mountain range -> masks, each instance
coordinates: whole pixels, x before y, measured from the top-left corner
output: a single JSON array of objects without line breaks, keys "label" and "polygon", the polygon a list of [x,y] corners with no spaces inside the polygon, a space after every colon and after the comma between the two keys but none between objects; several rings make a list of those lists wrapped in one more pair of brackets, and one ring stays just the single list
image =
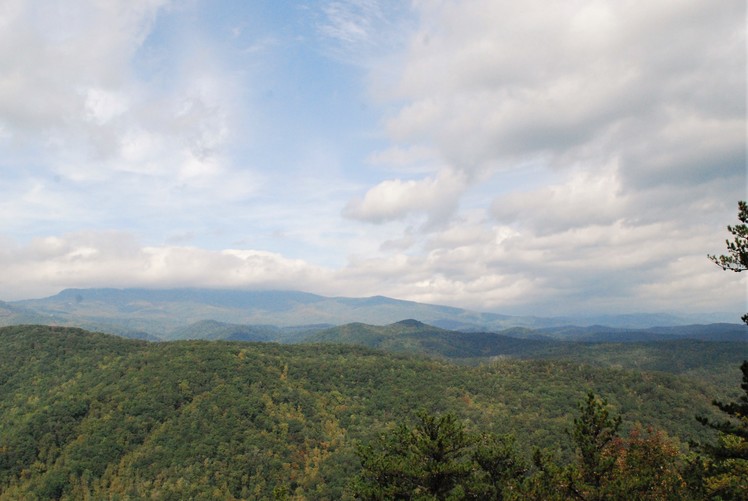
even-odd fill
[{"label": "mountain range", "polygon": [[0,499],[142,499],[156,496],[173,499],[285,499],[283,488],[290,485],[298,499],[343,499],[359,469],[358,448],[409,419],[418,407],[453,414],[477,429],[521,437],[525,447],[538,447],[566,460],[574,456],[565,432],[585,391],[605,396],[627,423],[643,423],[684,441],[710,438],[693,414],[716,417],[709,401],[735,397],[736,369],[748,355],[748,326],[728,323],[688,324],[688,319],[665,315],[626,315],[591,318],[518,317],[380,297],[333,298],[295,291],[238,291],[191,289],[69,289],[48,298],[0,303],[0,347]]},{"label": "mountain range", "polygon": [[[435,351],[443,355],[458,356],[463,349],[475,356],[482,350],[487,353],[497,350],[486,346],[501,337],[503,346],[508,338],[540,341],[641,342],[683,338],[716,341],[742,341],[746,339],[744,325],[720,323],[706,325],[689,323],[689,319],[667,314],[630,314],[584,317],[511,316],[401,300],[380,296],[363,298],[329,297],[298,291],[266,291],[191,289],[103,289],[67,289],[50,297],[0,303],[0,325],[33,324],[73,326],[150,340],[211,339],[284,342],[344,340],[357,340],[354,344],[377,345],[359,340],[379,338],[384,347],[405,343],[408,336],[418,336],[424,352],[430,351],[422,346],[425,338],[443,347]],[[443,346],[446,340],[453,345],[449,350]],[[394,332],[400,338],[396,343],[391,339]],[[463,348],[455,346],[458,339]]]}]

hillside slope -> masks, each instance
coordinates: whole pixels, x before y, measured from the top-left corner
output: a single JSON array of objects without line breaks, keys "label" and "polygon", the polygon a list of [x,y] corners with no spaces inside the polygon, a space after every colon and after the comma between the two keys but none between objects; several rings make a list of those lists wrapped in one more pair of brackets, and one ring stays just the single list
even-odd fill
[{"label": "hillside slope", "polygon": [[526,446],[552,447],[569,454],[569,441],[564,432],[587,389],[606,396],[627,423],[641,422],[660,428],[685,440],[705,433],[692,416],[697,412],[713,415],[709,401],[716,396],[712,387],[673,376],[552,361],[503,361],[482,367],[462,367],[434,360],[391,355],[363,348],[338,345],[288,345],[195,341],[156,343],[124,339],[67,328],[23,326],[0,328],[0,499],[55,498],[67,499],[128,497],[268,499],[281,487],[300,497],[341,499],[347,483],[358,467],[354,446],[422,409],[438,412],[453,411],[475,429],[515,433]]},{"label": "hillside slope", "polygon": [[306,337],[305,342],[337,343],[359,345],[399,353],[405,353],[452,358],[466,358],[504,356],[512,356],[527,357],[545,353],[556,343],[537,339],[525,339],[487,332],[457,332],[434,327],[412,319],[397,322],[384,326],[379,326],[356,323],[330,328]]}]

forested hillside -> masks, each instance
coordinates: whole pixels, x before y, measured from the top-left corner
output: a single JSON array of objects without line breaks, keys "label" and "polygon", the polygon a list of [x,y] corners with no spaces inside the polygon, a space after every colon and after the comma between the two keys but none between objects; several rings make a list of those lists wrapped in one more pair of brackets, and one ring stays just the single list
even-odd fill
[{"label": "forested hillside", "polygon": [[356,323],[329,328],[307,336],[305,342],[338,343],[370,347],[396,353],[406,353],[447,359],[462,364],[483,364],[502,358],[561,360],[618,368],[666,372],[691,376],[700,381],[708,381],[718,387],[729,388],[733,379],[730,372],[748,356],[745,326],[734,325],[743,337],[741,341],[702,341],[700,337],[708,337],[710,326],[702,326],[700,330],[690,329],[696,339],[682,337],[678,334],[669,334],[665,340],[616,342],[590,341],[566,341],[537,335],[538,331],[523,329],[504,330],[499,333],[450,331],[427,325],[414,320],[407,320],[384,326],[379,326]]},{"label": "forested hillside", "polygon": [[[710,401],[735,392],[676,375],[597,367],[577,362],[501,360],[485,365],[472,367],[342,345],[286,345],[232,342],[185,341],[161,343],[130,340],[68,328],[17,326],[0,329],[0,499],[83,499],[88,495],[108,499],[263,499],[288,495],[300,499],[336,499],[350,495],[349,482],[361,468],[356,445],[370,442],[381,432],[412,419],[419,410],[435,413],[451,412],[472,431],[514,434],[524,455],[537,445],[564,459],[573,456],[573,445],[565,432],[587,391],[606,397],[628,431],[637,423],[663,430],[682,441],[715,437],[694,419],[695,413],[715,417]],[[737,366],[734,388],[738,386]]]}]

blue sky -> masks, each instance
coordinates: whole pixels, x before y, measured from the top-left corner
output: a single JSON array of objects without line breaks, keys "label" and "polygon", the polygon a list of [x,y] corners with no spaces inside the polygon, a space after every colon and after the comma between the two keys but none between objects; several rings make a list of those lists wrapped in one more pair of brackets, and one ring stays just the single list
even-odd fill
[{"label": "blue sky", "polygon": [[394,297],[505,313],[549,315],[623,312],[726,313],[728,319],[746,309],[746,282],[740,275],[719,272],[704,256],[723,251],[727,225],[736,221],[737,201],[746,198],[746,13],[743,1],[569,2],[334,0],[304,1],[6,0],[0,10],[0,301],[45,296],[67,287],[209,287],[298,289],[328,295]]}]

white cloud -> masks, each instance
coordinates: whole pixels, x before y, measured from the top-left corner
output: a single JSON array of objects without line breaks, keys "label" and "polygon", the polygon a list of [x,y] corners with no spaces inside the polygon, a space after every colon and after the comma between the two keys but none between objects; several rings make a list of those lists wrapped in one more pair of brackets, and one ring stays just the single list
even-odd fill
[{"label": "white cloud", "polygon": [[[125,86],[131,77],[128,63],[148,32],[159,9],[165,5],[165,1],[141,0],[130,2],[91,2],[82,0],[70,2],[42,2],[16,1],[4,2],[4,26],[0,35],[0,61],[4,70],[0,78],[0,121],[12,127],[15,133],[35,135],[40,131],[56,130],[69,125],[69,121],[81,121],[86,119],[86,103],[91,107],[96,99],[92,93],[110,97]],[[90,116],[97,121],[101,117]]]},{"label": "white cloud", "polygon": [[[186,33],[175,43],[183,43],[188,56],[160,62],[160,67],[168,67],[173,81],[152,85],[154,79],[165,79],[142,52],[144,42],[150,33],[159,14],[170,3],[165,0],[147,0],[100,2],[77,0],[65,2],[10,2],[6,7],[7,29],[0,34],[0,63],[4,69],[0,78],[0,122],[9,137],[4,147],[22,144],[45,151],[48,161],[62,156],[69,163],[78,165],[74,173],[64,166],[58,166],[59,173],[80,179],[85,176],[97,177],[96,171],[111,169],[107,162],[131,163],[131,170],[143,169],[142,164],[159,165],[158,169],[169,170],[171,153],[184,150],[199,158],[209,156],[224,144],[228,134],[234,83],[206,41],[195,42],[196,33]],[[97,165],[84,168],[87,163]]]},{"label": "white cloud", "polygon": [[471,225],[464,222],[446,231],[453,235],[435,237],[426,243],[427,253],[394,253],[388,256],[355,260],[341,274],[365,293],[379,290],[397,297],[426,302],[452,305],[487,311],[545,316],[578,313],[617,313],[639,311],[701,312],[718,311],[736,312],[735,322],[744,307],[745,277],[721,273],[704,255],[719,244],[722,232],[712,232],[701,225],[684,231],[672,225],[659,223],[646,226],[630,226],[623,223],[589,226],[551,235],[536,235],[529,231],[519,232],[505,226]]},{"label": "white cloud", "polygon": [[481,221],[462,221],[425,242],[425,251],[411,254],[395,252],[376,257],[352,257],[344,267],[334,268],[317,266],[303,259],[291,259],[277,253],[248,249],[209,250],[182,246],[144,246],[132,235],[120,232],[87,232],[35,239],[23,246],[9,238],[0,240],[0,265],[5,272],[0,280],[1,301],[49,295],[67,287],[217,287],[303,290],[333,296],[366,296],[382,294],[403,299],[465,307],[476,310],[545,316],[580,313],[653,312],[664,311],[690,313],[722,311],[736,312],[735,322],[744,307],[745,278],[733,273],[722,273],[706,259],[704,248],[715,249],[704,242],[704,227],[687,233],[671,225],[628,226],[624,224],[590,226],[552,235],[536,235]]},{"label": "white cloud", "polygon": [[98,125],[102,125],[123,114],[128,108],[127,97],[120,93],[94,87],[87,90],[84,105],[86,112],[87,118],[93,121]]},{"label": "white cloud", "polygon": [[[643,5],[626,2],[499,2],[486,0],[456,1],[414,2],[419,24],[404,52],[390,60],[401,61],[398,78],[379,78],[376,65],[371,68],[371,81],[387,81],[391,108],[384,121],[392,146],[371,158],[400,172],[424,173],[422,178],[382,181],[348,205],[346,215],[370,222],[411,221],[415,213],[441,221],[441,226],[390,237],[381,250],[392,254],[360,261],[402,277],[395,289],[405,297],[457,304],[466,297],[492,309],[538,304],[539,313],[562,312],[573,304],[611,312],[645,309],[743,309],[744,280],[716,273],[704,255],[724,240],[724,226],[734,219],[737,200],[745,197],[745,74],[745,6],[743,2],[659,2]],[[446,172],[461,172],[461,183],[443,183],[423,166],[431,164]],[[487,219],[466,218],[465,207]],[[430,196],[449,184],[449,196]],[[419,154],[424,151],[432,156],[425,165]],[[448,212],[435,200],[448,199]],[[485,235],[505,235],[496,242]]]},{"label": "white cloud", "polygon": [[[217,48],[185,20],[194,4],[173,5],[165,0],[110,1],[77,0],[62,2],[4,2],[2,19],[7,25],[0,32],[0,110],[0,147],[5,157],[0,167],[9,171],[0,190],[9,207],[3,214],[7,228],[26,228],[25,234],[45,234],[55,221],[55,231],[73,231],[81,227],[142,227],[145,234],[153,231],[148,224],[174,214],[173,225],[190,217],[188,213],[248,199],[262,186],[263,179],[245,164],[238,166],[226,150],[234,138],[240,75],[227,67]],[[173,31],[156,44],[145,45],[160,16],[169,15]]]},{"label": "white cloud", "polygon": [[35,239],[24,247],[8,241],[0,254],[0,265],[5,269],[0,284],[5,300],[47,295],[68,287],[182,287],[186,286],[260,288],[308,289],[329,279],[331,272],[298,260],[288,259],[274,253],[251,250],[231,250],[213,251],[189,247],[166,246],[160,247],[141,246],[132,235],[119,232],[87,232]]},{"label": "white cloud", "polygon": [[563,184],[545,186],[533,192],[515,192],[497,199],[493,205],[493,214],[500,222],[509,223],[520,221],[523,226],[541,233],[563,231],[573,228],[594,225],[612,225],[626,217],[627,198],[621,193],[621,184],[615,168],[611,167],[604,172],[574,171],[566,178]]},{"label": "white cloud", "polygon": [[[299,62],[285,58],[288,32],[269,32],[236,18],[218,28],[190,17],[208,2],[124,1],[8,1],[0,3],[0,169],[0,226],[9,237],[1,242],[2,292],[20,297],[47,294],[68,286],[210,286],[294,288],[339,295],[385,295],[497,311],[551,314],[582,310],[594,311],[743,309],[745,279],[716,271],[703,256],[720,251],[739,198],[745,198],[745,4],[737,1],[650,2],[420,1],[334,0],[305,8],[325,46],[312,48],[331,56],[318,80],[299,83],[285,68]],[[320,108],[303,106],[308,87],[367,97],[367,109],[337,128],[311,118]],[[256,115],[246,100],[269,89],[278,91]],[[366,88],[343,88],[363,69]],[[360,125],[360,116],[378,115],[381,123]],[[274,113],[298,113],[303,119],[275,119]],[[321,137],[355,123],[343,136]],[[299,122],[291,134],[274,127]],[[305,122],[321,125],[306,138]],[[119,228],[128,233],[104,233],[100,228]],[[280,104],[282,91],[294,98]]]},{"label": "white cloud", "polygon": [[[401,104],[387,122],[389,134],[403,152],[413,147],[438,149],[445,164],[464,170],[472,182],[527,161],[542,161],[554,169],[583,168],[591,175],[614,162],[621,168],[617,178],[625,191],[656,183],[693,185],[718,178],[744,179],[745,151],[745,5],[741,2],[692,2],[687,6],[670,2],[642,6],[624,2],[502,2],[476,0],[465,2],[415,2],[421,21],[403,59],[401,77],[390,89],[392,99]],[[603,169],[601,177],[610,177],[609,169]]]},{"label": "white cloud", "polygon": [[411,180],[405,181],[398,179],[384,181],[369,190],[362,199],[352,200],[346,207],[342,213],[347,217],[377,223],[399,219],[414,213],[428,213],[431,217],[431,223],[438,223],[455,210],[458,197],[463,192],[466,182],[464,175],[460,172],[449,170],[442,170],[437,177],[418,180]]}]

